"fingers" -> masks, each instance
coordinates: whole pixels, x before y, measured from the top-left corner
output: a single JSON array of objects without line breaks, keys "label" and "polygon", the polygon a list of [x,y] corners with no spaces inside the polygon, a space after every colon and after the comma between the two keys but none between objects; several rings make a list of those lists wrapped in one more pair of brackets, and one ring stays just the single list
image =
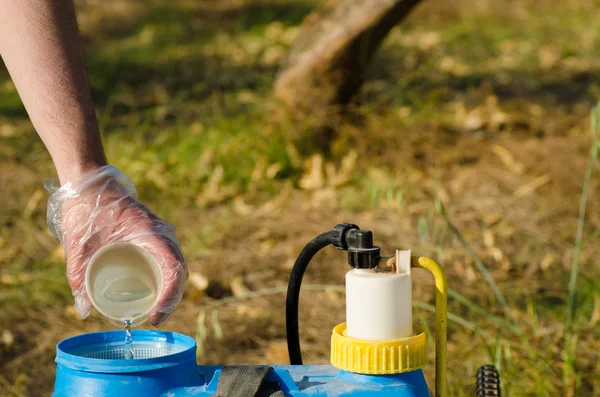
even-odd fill
[{"label": "fingers", "polygon": [[154,256],[161,266],[163,287],[160,293],[158,301],[155,307],[148,317],[149,321],[152,325],[157,325],[167,320],[170,315],[180,302],[183,294],[184,285],[188,275],[187,268],[180,250],[177,245],[171,240],[161,235],[144,236],[143,246]]},{"label": "fingers", "polygon": [[90,312],[92,304],[88,296],[85,284],[85,273],[86,267],[84,263],[88,250],[83,250],[75,248],[70,249],[67,245],[67,278],[75,300],[75,307],[82,319],[86,318]]},{"label": "fingers", "polygon": [[67,264],[66,274],[75,302],[75,307],[82,319],[86,318],[90,313],[92,305],[86,290],[85,281],[86,266],[89,259],[97,249],[97,239],[92,235],[87,237],[87,230],[82,225],[81,219],[87,217],[87,208],[83,205],[77,205],[69,209],[65,214],[65,232],[63,236],[64,240]]}]

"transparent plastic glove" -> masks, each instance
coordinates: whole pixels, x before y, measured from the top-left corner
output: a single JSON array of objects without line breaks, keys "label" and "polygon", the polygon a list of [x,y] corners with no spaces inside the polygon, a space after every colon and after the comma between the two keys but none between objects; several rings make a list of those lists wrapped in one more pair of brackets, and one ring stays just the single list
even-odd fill
[{"label": "transparent plastic glove", "polygon": [[67,276],[75,301],[75,307],[83,319],[89,315],[91,304],[85,286],[86,269],[90,259],[99,248],[108,244],[118,242],[129,242],[141,246],[154,256],[161,267],[163,279],[163,286],[158,302],[148,318],[151,324],[157,325],[165,321],[180,302],[188,273],[173,226],[157,217],[141,202],[137,199],[137,193],[130,179],[114,166],[104,166],[83,175],[76,180],[67,182],[61,188],[56,180],[46,183],[45,187],[51,195],[48,202],[47,221],[49,229],[60,241],[65,249],[67,265]]}]

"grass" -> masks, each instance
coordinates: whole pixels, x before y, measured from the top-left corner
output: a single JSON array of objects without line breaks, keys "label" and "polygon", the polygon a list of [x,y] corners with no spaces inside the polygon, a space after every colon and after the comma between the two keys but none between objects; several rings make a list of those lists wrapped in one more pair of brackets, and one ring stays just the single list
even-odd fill
[{"label": "grass", "polygon": [[451,221],[443,205],[440,200],[436,200],[436,207],[446,222],[449,228],[463,246],[468,253],[473,259],[479,271],[481,272],[484,279],[492,291],[496,298],[502,306],[505,313],[510,314],[508,303],[494,280],[487,267],[466,240],[462,234]]},{"label": "grass", "polygon": [[581,253],[584,241],[584,227],[589,196],[590,186],[592,182],[594,168],[596,167],[600,150],[600,144],[598,136],[600,132],[599,120],[600,114],[600,105],[597,105],[592,111],[590,128],[592,139],[592,147],[590,150],[589,161],[584,180],[579,212],[577,232],[575,247],[575,252],[572,263],[568,289],[569,293],[566,322],[565,355],[565,362],[564,381],[567,386],[568,394],[575,395],[576,385],[575,367],[576,351],[575,342],[577,335],[574,329],[574,317],[577,306],[578,279]]},{"label": "grass", "polygon": [[[287,120],[270,96],[271,84],[304,16],[317,4],[313,1],[246,0],[219,5],[178,0],[144,3],[128,0],[118,4],[81,3],[79,9],[91,82],[109,159],[133,178],[143,201],[176,225],[191,271],[203,274],[211,283],[205,291],[188,284],[183,303],[166,326],[173,331],[203,335],[205,363],[286,362],[280,347],[284,334],[282,291],[295,256],[313,236],[342,221],[351,221],[372,230],[386,252],[398,247],[434,257],[445,266],[450,286],[449,380],[451,396],[473,396],[476,367],[492,362],[500,367],[505,396],[599,395],[600,308],[598,250],[600,225],[596,149],[590,151],[588,116],[597,100],[600,71],[596,57],[600,44],[594,33],[599,22],[598,1],[576,3],[519,0],[506,7],[489,2],[426,2],[388,37],[371,66],[352,119],[334,125],[337,134],[328,154],[304,155],[295,141],[307,128]],[[83,322],[73,317],[61,248],[45,228],[45,197],[41,182],[54,174],[50,159],[30,124],[7,73],[0,67],[0,317],[2,321],[0,394],[27,396],[52,389],[54,344],[67,335],[108,328],[97,315]],[[320,304],[301,304],[302,345],[307,362],[327,362],[329,328],[343,320],[343,294],[334,291],[344,280],[344,258],[328,251],[318,257],[307,275],[307,284],[334,286],[310,292]],[[429,279],[414,275],[415,318],[433,331],[432,288]],[[255,294],[250,302],[236,294],[233,279]],[[430,365],[425,371],[431,385],[433,373]]]}]

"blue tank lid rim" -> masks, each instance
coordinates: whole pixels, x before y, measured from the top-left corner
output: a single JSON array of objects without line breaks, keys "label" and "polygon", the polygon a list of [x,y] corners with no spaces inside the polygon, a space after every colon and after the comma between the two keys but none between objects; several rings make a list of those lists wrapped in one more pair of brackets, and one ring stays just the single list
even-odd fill
[{"label": "blue tank lid rim", "polygon": [[174,332],[153,330],[135,330],[131,331],[134,341],[151,342],[165,342],[179,345],[183,350],[179,352],[160,357],[130,360],[121,360],[90,358],[70,353],[75,349],[88,345],[96,345],[124,340],[126,331],[118,330],[81,334],[64,340],[57,344],[55,362],[59,365],[78,371],[97,373],[121,373],[142,372],[177,366],[187,363],[196,367],[196,343],[194,339],[186,335]]}]

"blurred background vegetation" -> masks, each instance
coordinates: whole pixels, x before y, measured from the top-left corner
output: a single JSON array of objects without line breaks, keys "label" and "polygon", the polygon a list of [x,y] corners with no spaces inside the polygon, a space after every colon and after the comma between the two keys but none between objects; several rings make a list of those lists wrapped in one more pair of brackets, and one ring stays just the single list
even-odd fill
[{"label": "blurred background vegetation", "polygon": [[[163,328],[197,336],[200,363],[286,363],[283,290],[294,259],[306,242],[339,222],[352,222],[372,230],[386,253],[401,247],[434,257],[445,266],[452,289],[449,353],[450,396],[472,396],[477,366],[492,362],[500,368],[505,396],[600,396],[600,243],[600,182],[589,172],[598,170],[589,116],[600,92],[600,2],[596,0],[424,1],[388,35],[365,69],[365,82],[347,108],[313,109],[319,118],[291,116],[273,93],[274,83],[307,15],[323,4],[317,0],[114,0],[77,2],[90,79],[109,160],[133,179],[143,200],[160,216],[175,223],[191,272],[183,302]],[[6,70],[0,67],[0,394],[19,396],[49,395],[53,387],[55,343],[71,335],[112,327],[95,312],[86,321],[78,320],[66,280],[62,248],[45,227],[46,194],[41,183],[55,175],[51,160],[32,127]],[[306,363],[327,363],[331,328],[344,320],[343,279],[346,260],[332,249],[318,256],[305,282],[325,286],[304,296],[301,308],[301,335]],[[427,310],[433,301],[432,279],[418,272],[414,283],[415,317],[426,329],[433,329],[432,314]],[[583,186],[587,187],[588,205],[580,211]],[[316,149],[310,144],[321,135],[328,138]],[[431,364],[425,371],[431,386],[434,372]]]}]

